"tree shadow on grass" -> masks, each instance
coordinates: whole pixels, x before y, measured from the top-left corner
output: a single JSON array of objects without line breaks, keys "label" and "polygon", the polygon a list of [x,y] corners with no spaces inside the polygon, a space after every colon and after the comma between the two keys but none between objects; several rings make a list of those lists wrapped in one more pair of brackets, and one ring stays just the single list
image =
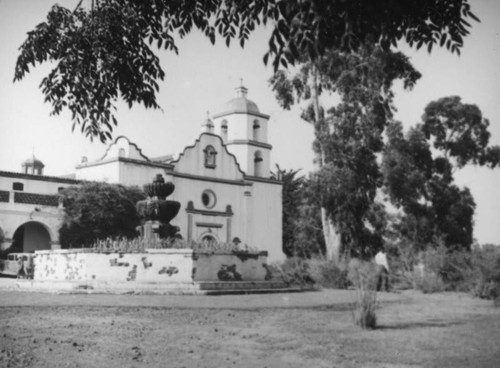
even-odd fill
[{"label": "tree shadow on grass", "polygon": [[440,327],[444,328],[457,325],[462,325],[466,323],[463,321],[454,321],[432,320],[424,321],[420,322],[414,321],[406,322],[402,323],[386,324],[377,325],[376,329],[385,330],[397,330],[414,329],[434,327]]},{"label": "tree shadow on grass", "polygon": [[296,309],[305,309],[317,311],[321,311],[340,312],[344,312],[353,310],[355,308],[355,304],[354,302],[350,302],[350,303],[328,304],[330,305],[321,305],[310,307],[299,307]]}]

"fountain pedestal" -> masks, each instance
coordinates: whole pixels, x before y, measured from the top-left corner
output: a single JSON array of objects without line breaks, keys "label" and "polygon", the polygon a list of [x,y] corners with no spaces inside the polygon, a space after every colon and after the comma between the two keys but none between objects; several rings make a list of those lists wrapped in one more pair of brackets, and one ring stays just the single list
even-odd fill
[{"label": "fountain pedestal", "polygon": [[142,237],[147,243],[159,239],[171,239],[176,237],[180,229],[176,226],[172,226],[170,222],[178,213],[180,209],[180,202],[165,199],[174,192],[175,187],[173,183],[165,181],[162,175],[158,174],[151,184],[145,184],[143,188],[148,196],[148,198],[137,203],[137,210],[143,221],[140,231]]}]

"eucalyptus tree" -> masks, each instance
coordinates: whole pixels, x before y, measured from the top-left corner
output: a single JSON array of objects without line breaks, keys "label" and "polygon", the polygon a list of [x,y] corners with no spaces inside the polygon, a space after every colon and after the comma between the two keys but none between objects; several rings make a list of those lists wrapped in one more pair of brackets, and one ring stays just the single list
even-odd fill
[{"label": "eucalyptus tree", "polygon": [[455,182],[454,173],[459,169],[471,164],[493,168],[500,163],[500,147],[489,145],[488,120],[483,117],[481,111],[476,105],[463,103],[459,97],[452,96],[439,99],[428,104],[422,117],[422,123],[412,128],[405,134],[400,123],[392,123],[387,130],[387,142],[383,157],[384,187],[392,203],[397,207],[402,209],[403,214],[397,223],[399,242],[405,242],[416,252],[424,249],[430,244],[442,243],[450,249],[470,249],[473,242],[473,218],[475,210],[475,202],[468,188],[460,188]]},{"label": "eucalyptus tree", "polygon": [[385,51],[403,41],[418,48],[425,45],[429,51],[437,44],[458,54],[471,25],[468,20],[478,20],[472,11],[468,0],[361,0],[356,1],[334,0],[119,0],[91,0],[91,7],[75,0],[75,9],[69,9],[55,4],[48,13],[46,21],[39,24],[30,32],[21,47],[15,70],[14,81],[22,80],[33,66],[48,61],[56,64],[40,85],[46,101],[52,105],[52,114],[59,114],[64,108],[71,112],[74,130],[77,126],[89,139],[98,138],[103,142],[111,138],[113,126],[117,124],[115,116],[116,101],[121,98],[130,106],[141,103],[147,108],[160,108],[155,95],[165,74],[153,49],[163,49],[178,53],[176,38],[182,38],[195,29],[200,30],[213,44],[218,36],[229,46],[233,39],[243,46],[255,28],[262,24],[269,24],[272,29],[264,62],[271,62],[275,71],[281,65],[293,64],[304,56],[314,61],[334,50],[346,52],[356,51],[368,42],[378,42]]},{"label": "eucalyptus tree", "polygon": [[500,164],[500,146],[489,146],[490,133],[488,129],[490,120],[484,118],[480,109],[477,105],[462,103],[460,96],[449,96],[431,102],[426,106],[422,120],[421,128],[426,137],[433,140],[433,147],[440,152],[443,158],[450,161],[453,168],[461,168],[468,164],[483,165],[493,168]]},{"label": "eucalyptus tree", "polygon": [[[320,200],[327,259],[338,259],[340,252],[365,257],[372,255],[382,246],[382,231],[384,222],[380,205],[375,203],[376,190],[381,184],[381,176],[376,156],[383,148],[383,131],[391,120],[394,108],[392,86],[395,80],[402,80],[406,88],[411,88],[420,77],[420,73],[414,69],[406,56],[398,52],[387,51],[378,45],[366,43],[355,52],[332,51],[317,60],[304,60],[295,73],[280,70],[271,78],[270,82],[278,100],[284,108],[290,108],[292,104],[306,100],[302,115],[305,120],[313,125],[315,134],[314,150],[317,167],[316,180]],[[340,102],[328,109],[320,105],[320,94],[336,94]]]}]

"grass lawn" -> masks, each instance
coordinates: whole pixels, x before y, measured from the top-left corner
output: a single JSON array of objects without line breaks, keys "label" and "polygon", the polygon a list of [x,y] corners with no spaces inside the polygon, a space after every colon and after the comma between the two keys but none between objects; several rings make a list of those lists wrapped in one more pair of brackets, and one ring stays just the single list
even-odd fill
[{"label": "grass lawn", "polygon": [[[426,295],[415,292],[404,292],[400,298],[382,304],[377,312],[379,328],[372,331],[361,330],[353,324],[350,310],[345,303],[326,305],[312,305],[298,303],[295,307],[279,307],[262,303],[242,305],[240,296],[219,298],[217,307],[173,307],[169,303],[143,306],[134,303],[134,296],[120,296],[121,300],[133,301],[114,306],[109,304],[110,296],[101,296],[107,303],[97,301],[90,304],[85,302],[87,295],[74,295],[59,299],[57,295],[52,296],[53,303],[47,302],[48,295],[32,294],[31,305],[2,303],[0,307],[0,367],[104,367],[108,368],[143,367],[414,367],[500,367],[500,308],[494,308],[492,302],[472,298],[467,294],[449,293]],[[307,298],[309,294],[293,294],[294,298]],[[43,298],[44,302],[37,305],[37,298]],[[267,298],[265,294],[253,298]],[[191,299],[197,303],[203,298]]]}]

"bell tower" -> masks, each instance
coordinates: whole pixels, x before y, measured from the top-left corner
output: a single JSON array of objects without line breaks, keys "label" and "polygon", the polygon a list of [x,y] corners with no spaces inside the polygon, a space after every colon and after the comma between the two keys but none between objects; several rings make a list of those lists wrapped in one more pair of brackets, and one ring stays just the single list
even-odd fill
[{"label": "bell tower", "polygon": [[268,129],[269,115],[261,113],[256,103],[247,98],[248,89],[242,84],[235,89],[237,95],[225,104],[223,111],[213,116],[213,120],[215,128],[215,133],[221,136],[229,151],[236,156],[241,168],[248,176],[252,176],[268,178],[270,175],[270,155],[272,147],[268,142]]}]

